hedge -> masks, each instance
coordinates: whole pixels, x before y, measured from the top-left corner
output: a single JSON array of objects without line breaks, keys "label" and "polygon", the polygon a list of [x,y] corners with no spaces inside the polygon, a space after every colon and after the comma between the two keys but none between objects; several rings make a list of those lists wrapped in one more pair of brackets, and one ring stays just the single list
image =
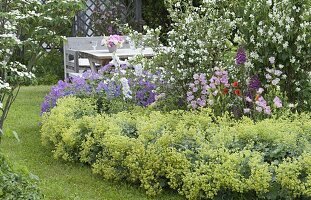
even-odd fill
[{"label": "hedge", "polygon": [[91,165],[93,172],[100,175],[109,180],[122,181],[127,181],[140,184],[149,195],[156,195],[166,188],[171,188],[190,199],[299,199],[307,199],[311,197],[311,114],[293,114],[280,119],[272,118],[255,123],[249,117],[236,121],[227,116],[216,118],[207,110],[189,112],[185,111],[175,111],[164,113],[148,109],[136,108],[129,112],[122,112],[115,114],[96,114],[96,109],[92,100],[67,97],[58,101],[58,105],[49,113],[44,115],[41,130],[43,143],[50,146],[54,153],[55,158],[84,163]]}]

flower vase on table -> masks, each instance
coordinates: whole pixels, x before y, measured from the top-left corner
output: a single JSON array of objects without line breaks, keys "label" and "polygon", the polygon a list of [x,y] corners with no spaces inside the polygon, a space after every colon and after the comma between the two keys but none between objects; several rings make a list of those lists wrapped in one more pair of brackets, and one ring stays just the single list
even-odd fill
[{"label": "flower vase on table", "polygon": [[123,37],[122,37],[118,35],[110,35],[107,39],[106,37],[102,40],[101,45],[106,46],[107,46],[108,50],[112,53],[112,52],[116,52],[117,49],[121,47],[122,47],[124,41]]},{"label": "flower vase on table", "polygon": [[117,51],[117,46],[115,45],[111,45],[113,46],[108,46],[108,50],[111,54],[112,53]]}]

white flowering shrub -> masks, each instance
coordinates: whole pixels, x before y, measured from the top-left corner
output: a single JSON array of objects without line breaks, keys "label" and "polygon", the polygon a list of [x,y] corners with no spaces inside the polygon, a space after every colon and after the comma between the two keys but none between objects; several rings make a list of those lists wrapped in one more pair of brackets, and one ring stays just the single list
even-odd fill
[{"label": "white flowering shrub", "polygon": [[20,85],[34,78],[35,64],[43,56],[48,53],[43,47],[44,44],[49,44],[53,47],[56,47],[63,43],[62,27],[67,25],[69,26],[76,11],[82,8],[82,3],[78,0],[47,0],[44,5],[40,0],[8,0],[0,2],[0,129],[2,129],[5,120],[8,114],[11,105],[15,99],[19,91]]},{"label": "white flowering shrub", "polygon": [[215,7],[198,7],[192,6],[192,2],[178,1],[167,1],[167,5],[172,21],[172,30],[168,32],[167,43],[168,43],[167,48],[160,50],[152,60],[146,60],[145,65],[152,69],[164,71],[165,78],[175,90],[178,96],[184,96],[187,89],[187,85],[195,73],[212,72],[215,65],[222,65],[227,58],[226,54],[230,52],[231,46],[228,38],[230,38],[234,25],[230,19],[230,13],[226,13],[225,15],[220,15]]},{"label": "white flowering shrub", "polygon": [[250,1],[242,1],[237,4],[233,4],[229,1],[228,7],[232,9],[235,13],[237,29],[237,35],[249,53],[249,60],[254,71],[266,75],[265,68],[268,66],[270,57],[275,57],[275,68],[284,72],[285,83],[281,85],[281,91],[285,91],[291,102],[298,102],[299,108],[305,110],[311,108],[311,75],[311,20],[311,1],[307,0],[291,1],[292,0],[262,1],[252,0]]},{"label": "white flowering shrub", "polygon": [[[253,0],[249,1],[215,0],[203,0],[200,6],[193,6],[194,1],[168,0],[166,2],[172,23],[172,29],[168,34],[167,42],[169,47],[159,52],[153,59],[146,60],[145,65],[152,69],[165,71],[166,80],[170,82],[171,88],[165,89],[184,98],[186,90],[194,74],[207,73],[212,74],[214,67],[225,68],[229,70],[236,80],[248,81],[250,76],[257,75],[263,80],[263,85],[278,85],[276,92],[288,97],[289,102],[297,106],[298,110],[310,110],[311,106],[311,62],[311,1],[307,0],[293,1],[288,0],[266,1]],[[247,57],[245,61],[245,71],[241,72],[234,64],[234,55],[238,46],[246,50]],[[272,62],[274,67],[269,70]]]}]

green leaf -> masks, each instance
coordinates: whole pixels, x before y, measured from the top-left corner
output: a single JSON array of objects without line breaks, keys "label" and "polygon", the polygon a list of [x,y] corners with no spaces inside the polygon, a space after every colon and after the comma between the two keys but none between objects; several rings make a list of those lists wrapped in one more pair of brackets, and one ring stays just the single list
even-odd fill
[{"label": "green leaf", "polygon": [[13,135],[18,142],[20,142],[19,136],[18,135],[16,131],[12,131]]},{"label": "green leaf", "polygon": [[33,174],[30,172],[29,173],[29,177],[34,180],[39,181],[39,177],[37,175]]}]

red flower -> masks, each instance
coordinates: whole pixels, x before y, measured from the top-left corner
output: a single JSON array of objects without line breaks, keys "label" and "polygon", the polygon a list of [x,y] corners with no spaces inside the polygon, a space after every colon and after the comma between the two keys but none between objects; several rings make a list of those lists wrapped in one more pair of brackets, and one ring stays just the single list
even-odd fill
[{"label": "red flower", "polygon": [[240,89],[236,89],[234,92],[235,95],[240,96],[241,96],[241,90]]},{"label": "red flower", "polygon": [[228,88],[224,88],[223,90],[223,94],[226,94],[224,95],[228,94],[229,90]]},{"label": "red flower", "polygon": [[236,88],[237,86],[238,88],[238,82],[236,81],[234,82],[233,82],[232,86]]}]

